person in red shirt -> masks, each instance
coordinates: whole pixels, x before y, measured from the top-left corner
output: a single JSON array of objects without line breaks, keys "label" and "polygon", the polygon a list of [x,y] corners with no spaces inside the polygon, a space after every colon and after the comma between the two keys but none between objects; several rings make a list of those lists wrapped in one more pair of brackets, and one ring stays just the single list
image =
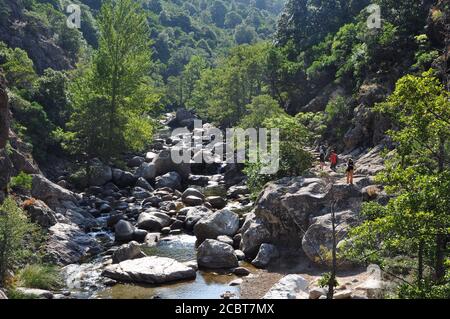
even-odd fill
[{"label": "person in red shirt", "polygon": [[336,171],[336,169],[338,161],[338,156],[335,149],[331,153],[329,158],[331,163],[330,168],[334,171]]}]

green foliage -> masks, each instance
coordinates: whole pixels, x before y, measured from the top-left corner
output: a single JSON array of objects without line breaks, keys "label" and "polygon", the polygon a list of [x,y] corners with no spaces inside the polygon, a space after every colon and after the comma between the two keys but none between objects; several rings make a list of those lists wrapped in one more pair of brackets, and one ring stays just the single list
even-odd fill
[{"label": "green foliage", "polygon": [[26,251],[27,249],[24,243],[25,236],[33,229],[33,224],[30,223],[22,210],[16,203],[13,198],[8,197],[0,207],[0,283],[4,283],[6,271],[11,270],[26,256]]},{"label": "green foliage", "polygon": [[236,28],[235,35],[234,35],[236,43],[239,45],[246,44],[250,44],[254,43],[256,36],[256,34],[254,28],[248,26],[243,24],[241,24]]},{"label": "green foliage", "polygon": [[450,128],[449,95],[431,71],[419,76],[408,75],[399,80],[393,93],[386,102],[377,106],[378,110],[390,116],[399,129],[388,133],[397,145],[396,153],[386,162],[386,169],[377,178],[389,194],[395,195],[385,208],[375,204],[364,205],[362,213],[366,216],[366,221],[351,231],[352,243],[350,250],[354,257],[365,259],[370,262],[382,262],[386,256],[402,254],[416,258],[416,280],[401,288],[399,293],[401,297],[422,297],[448,293],[448,286],[444,277],[447,267],[444,260],[449,257],[446,248],[446,238],[448,238],[450,222],[448,211],[450,207],[450,172],[448,168],[450,161]]},{"label": "green foliage", "polygon": [[273,175],[265,175],[260,173],[260,170],[263,166],[264,159],[259,158],[259,163],[247,163],[244,171],[248,177],[247,184],[252,193],[253,197],[256,197],[266,183],[270,181],[284,177],[301,176],[305,171],[311,167],[313,159],[310,153],[304,149],[311,138],[310,132],[297,119],[286,114],[281,114],[271,117],[267,117],[262,126],[270,130],[271,128],[279,129],[280,135],[279,145],[273,145],[272,147],[279,147],[280,159],[280,166],[278,172]]},{"label": "green foliage", "polygon": [[18,272],[17,285],[29,288],[32,288],[48,290],[53,290],[60,289],[63,285],[62,278],[57,267],[56,266],[35,264],[26,266]]},{"label": "green foliage", "polygon": [[6,293],[9,299],[16,300],[14,299],[21,300],[26,300],[33,299],[37,299],[37,296],[35,295],[25,294],[13,288],[9,288]]},{"label": "green foliage", "polygon": [[14,116],[14,120],[18,122],[19,125],[25,128],[26,141],[33,145],[33,154],[38,161],[41,161],[45,159],[49,149],[55,146],[55,141],[53,138],[52,133],[56,127],[48,118],[46,113],[41,105],[35,102],[30,102],[15,94],[10,94],[10,104]]},{"label": "green foliage", "polygon": [[264,93],[264,82],[266,70],[265,59],[269,44],[265,43],[261,43],[251,46],[245,45],[234,48],[226,59],[220,60],[219,65],[213,69],[205,69],[198,80],[192,93],[192,98],[186,102],[187,107],[194,110],[202,117],[216,124],[226,127],[230,127],[238,122],[246,112],[246,106],[250,104],[253,98]]},{"label": "green foliage", "polygon": [[245,128],[259,128],[263,127],[264,122],[266,119],[285,114],[283,110],[279,105],[271,96],[267,95],[261,95],[253,98],[252,102],[246,106],[246,115],[240,120],[239,126]]},{"label": "green foliage", "polygon": [[84,152],[90,157],[108,158],[126,149],[139,150],[150,140],[152,133],[152,122],[148,115],[158,104],[159,96],[153,90],[149,76],[152,67],[150,43],[148,38],[149,30],[146,14],[142,10],[139,4],[129,0],[107,1],[103,4],[98,20],[100,36],[99,43],[99,48],[95,53],[92,65],[88,65],[87,69],[81,69],[72,85],[72,91],[75,110],[72,115],[69,128],[73,133],[65,136],[70,149],[76,153]]},{"label": "green foliage", "polygon": [[[331,273],[327,272],[329,273],[324,273],[320,279],[319,279],[318,283],[319,287],[324,288],[329,286],[331,278]],[[338,280],[334,279],[333,287],[335,287],[339,286]]]},{"label": "green foliage", "polygon": [[22,171],[16,176],[11,178],[11,180],[9,186],[13,188],[21,188],[25,190],[31,190],[32,186],[32,176]]},{"label": "green foliage", "polygon": [[12,49],[7,47],[3,42],[0,42],[0,66],[5,73],[6,78],[10,87],[14,87],[18,89],[24,89],[28,90],[32,89],[33,85],[37,78],[37,76],[34,70],[33,63],[29,58],[26,52],[19,48]]},{"label": "green foliage", "polygon": [[68,95],[68,78],[63,72],[47,69],[41,77],[36,81],[36,91],[33,96],[33,100],[43,106],[43,108],[49,119],[52,123],[62,128],[64,128],[72,110]]}]

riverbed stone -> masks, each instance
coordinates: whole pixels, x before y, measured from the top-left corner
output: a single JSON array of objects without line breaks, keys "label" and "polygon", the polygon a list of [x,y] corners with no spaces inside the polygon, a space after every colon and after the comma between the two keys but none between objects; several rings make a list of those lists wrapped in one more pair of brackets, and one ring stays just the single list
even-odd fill
[{"label": "riverbed stone", "polygon": [[159,212],[144,212],[139,215],[137,223],[137,227],[148,231],[157,232],[161,231],[162,228],[167,227],[171,224],[171,217],[166,214]]},{"label": "riverbed stone", "polygon": [[206,198],[206,201],[211,204],[212,207],[216,209],[223,209],[226,205],[227,204],[225,199],[219,196],[210,196]]},{"label": "riverbed stone", "polygon": [[234,236],[237,232],[239,228],[239,216],[236,214],[226,209],[219,211],[214,213],[198,221],[194,227],[194,233],[197,238],[200,242],[206,239],[215,239],[221,235]]},{"label": "riverbed stone", "polygon": [[134,228],[130,222],[123,220],[121,220],[116,223],[114,227],[115,231],[115,238],[117,242],[128,242],[132,240],[133,238]]},{"label": "riverbed stone", "polygon": [[202,206],[198,206],[196,207],[189,207],[181,209],[179,212],[180,215],[185,215],[185,228],[190,231],[192,231],[196,223],[200,220],[212,214],[212,212],[207,208]]},{"label": "riverbed stone", "polygon": [[198,206],[203,204],[203,199],[199,197],[194,196],[190,195],[192,196],[188,196],[184,198],[183,199],[183,203],[184,203],[189,206]]},{"label": "riverbed stone", "polygon": [[198,247],[197,254],[197,259],[199,267],[214,269],[221,268],[219,269],[233,268],[238,266],[238,260],[235,253],[233,249],[230,245],[211,239],[207,239]]},{"label": "riverbed stone", "polygon": [[139,178],[141,177],[147,180],[147,181],[155,179],[156,175],[156,169],[154,164],[152,163],[142,163],[136,171],[136,177]]},{"label": "riverbed stone", "polygon": [[217,240],[221,242],[223,242],[231,246],[233,246],[233,242],[234,243],[232,238],[228,236],[224,235],[221,235],[217,237]]},{"label": "riverbed stone", "polygon": [[153,284],[162,284],[175,281],[194,279],[196,276],[196,271],[193,269],[173,259],[164,257],[152,256],[142,258],[124,261],[118,264],[111,265],[106,267],[102,275],[121,282],[127,282]]},{"label": "riverbed stone", "polygon": [[142,177],[139,177],[136,183],[136,186],[141,187],[141,188],[150,192],[153,192],[154,190],[153,188],[147,180]]},{"label": "riverbed stone", "polygon": [[260,247],[259,251],[256,257],[252,262],[253,265],[259,268],[262,268],[267,267],[272,259],[279,257],[279,253],[277,247],[271,244],[263,243]]},{"label": "riverbed stone", "polygon": [[187,197],[190,196],[194,196],[203,200],[205,199],[205,197],[201,191],[195,188],[187,188],[182,194],[182,196],[181,196],[183,200]]},{"label": "riverbed stone", "polygon": [[156,178],[156,181],[155,186],[158,190],[160,188],[168,187],[172,189],[180,189],[181,187],[181,176],[176,172],[170,172],[168,173],[163,175]]},{"label": "riverbed stone", "polygon": [[116,264],[126,260],[141,258],[146,256],[142,251],[139,244],[137,242],[133,241],[132,242],[125,244],[121,246],[116,250],[114,252],[112,256],[113,263]]},{"label": "riverbed stone", "polygon": [[233,270],[233,274],[235,274],[237,276],[247,276],[251,273],[250,272],[247,268],[243,267],[237,267]]}]

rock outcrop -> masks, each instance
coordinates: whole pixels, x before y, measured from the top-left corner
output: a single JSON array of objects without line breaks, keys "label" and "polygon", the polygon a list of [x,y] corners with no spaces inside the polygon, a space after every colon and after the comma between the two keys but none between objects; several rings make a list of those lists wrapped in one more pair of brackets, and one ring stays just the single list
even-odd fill
[{"label": "rock outcrop", "polygon": [[55,210],[59,207],[64,206],[64,202],[77,202],[79,196],[72,192],[68,190],[63,188],[47,179],[43,175],[39,175],[35,174],[37,175],[33,175],[32,184],[32,188],[31,193],[34,198],[39,199],[46,203],[49,207]]},{"label": "rock outcrop", "polygon": [[255,257],[261,244],[270,243],[281,247],[297,249],[301,248],[312,261],[318,262],[321,247],[331,248],[331,234],[330,211],[332,202],[337,216],[338,229],[340,233],[337,240],[343,240],[349,226],[357,222],[360,208],[364,198],[362,190],[373,183],[371,177],[357,176],[354,181],[354,185],[347,185],[345,181],[330,177],[331,183],[321,178],[306,178],[302,177],[286,178],[268,184],[260,195],[252,213],[247,215],[246,221],[241,229],[242,239],[240,247],[249,259]]}]

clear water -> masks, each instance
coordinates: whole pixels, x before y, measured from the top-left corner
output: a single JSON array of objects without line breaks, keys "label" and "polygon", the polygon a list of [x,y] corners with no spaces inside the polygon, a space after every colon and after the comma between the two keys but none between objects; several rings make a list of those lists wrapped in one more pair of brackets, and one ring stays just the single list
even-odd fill
[{"label": "clear water", "polygon": [[[112,299],[151,299],[156,297],[164,299],[219,299],[223,293],[228,292],[234,294],[234,298],[240,298],[240,290],[239,286],[229,286],[230,282],[238,278],[233,275],[214,272],[198,271],[197,276],[195,280],[179,282],[160,286],[156,286],[129,284],[118,284],[112,287],[105,288],[92,296],[93,298]],[[143,249],[147,255],[153,255],[172,258],[178,261],[183,262],[191,261],[196,259],[195,244],[196,237],[187,235],[180,235],[163,238],[156,246]]]}]

